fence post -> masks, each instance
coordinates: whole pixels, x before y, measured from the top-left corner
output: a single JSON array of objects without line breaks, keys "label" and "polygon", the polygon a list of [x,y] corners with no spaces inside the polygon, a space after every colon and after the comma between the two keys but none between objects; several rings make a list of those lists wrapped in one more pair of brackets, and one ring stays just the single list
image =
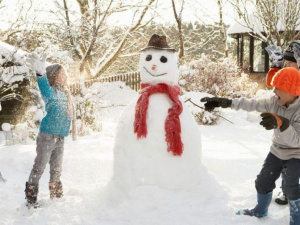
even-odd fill
[{"label": "fence post", "polygon": [[134,81],[132,76],[131,73],[129,77],[130,82],[130,86],[134,91],[134,82],[132,81]]},{"label": "fence post", "polygon": [[138,82],[138,78],[137,73],[134,73],[135,81],[135,91],[138,91],[138,87],[139,83]]}]

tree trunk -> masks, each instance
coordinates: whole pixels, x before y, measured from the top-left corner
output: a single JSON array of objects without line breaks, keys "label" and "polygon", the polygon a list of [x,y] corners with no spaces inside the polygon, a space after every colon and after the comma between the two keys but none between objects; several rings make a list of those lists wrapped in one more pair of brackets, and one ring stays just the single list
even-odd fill
[{"label": "tree trunk", "polygon": [[176,21],[178,30],[179,44],[179,50],[178,57],[181,58],[184,56],[184,45],[182,31],[182,14],[184,2],[184,0],[182,0],[182,3],[179,15],[177,14],[176,9],[175,3],[174,0],[172,0],[172,5],[174,17]]}]

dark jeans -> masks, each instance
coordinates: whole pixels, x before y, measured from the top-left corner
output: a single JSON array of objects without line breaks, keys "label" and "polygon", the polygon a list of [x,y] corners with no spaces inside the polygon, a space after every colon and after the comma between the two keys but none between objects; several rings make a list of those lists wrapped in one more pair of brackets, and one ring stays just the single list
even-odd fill
[{"label": "dark jeans", "polygon": [[296,200],[300,198],[300,188],[299,184],[300,172],[300,159],[281,160],[275,156],[271,153],[269,153],[265,160],[262,168],[260,172],[257,176],[255,183],[256,189],[259,194],[266,194],[272,191],[276,187],[275,182],[280,176],[282,171],[282,187],[283,191],[286,195],[289,200]]}]

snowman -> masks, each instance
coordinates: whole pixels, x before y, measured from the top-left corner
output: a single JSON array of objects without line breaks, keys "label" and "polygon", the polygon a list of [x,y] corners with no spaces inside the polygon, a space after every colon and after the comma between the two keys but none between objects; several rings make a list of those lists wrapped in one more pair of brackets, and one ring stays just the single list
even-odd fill
[{"label": "snowman", "polygon": [[178,85],[179,72],[177,58],[174,49],[168,46],[165,36],[161,36],[154,34],[150,39],[147,47],[142,50],[140,57],[140,62],[139,66],[141,79],[141,89],[136,98],[125,108],[120,117],[116,132],[116,136],[114,148],[114,171],[112,181],[120,188],[127,190],[142,185],[152,185],[171,190],[189,190],[195,188],[200,184],[201,172],[201,137],[199,129],[193,117],[187,107],[180,98],[180,88]]}]

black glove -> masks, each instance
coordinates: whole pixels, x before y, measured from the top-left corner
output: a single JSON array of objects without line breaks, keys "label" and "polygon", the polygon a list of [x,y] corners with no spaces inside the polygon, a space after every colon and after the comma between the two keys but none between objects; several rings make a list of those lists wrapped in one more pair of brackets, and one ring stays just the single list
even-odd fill
[{"label": "black glove", "polygon": [[214,110],[215,107],[220,107],[224,108],[231,107],[232,101],[232,100],[226,98],[212,97],[213,98],[207,97],[205,97],[200,100],[202,102],[207,102],[203,105],[205,106],[205,110],[210,111]]},{"label": "black glove", "polygon": [[281,132],[282,132],[288,128],[290,123],[289,120],[281,116],[279,116],[275,114],[268,112],[263,112],[262,114],[261,112],[262,121],[259,123],[267,130],[269,130],[279,128]]}]

